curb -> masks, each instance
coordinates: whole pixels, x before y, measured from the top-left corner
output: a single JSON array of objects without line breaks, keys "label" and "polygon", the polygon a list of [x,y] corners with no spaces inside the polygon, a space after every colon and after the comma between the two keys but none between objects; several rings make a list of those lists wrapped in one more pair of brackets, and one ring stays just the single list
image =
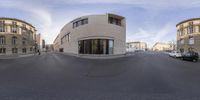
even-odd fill
[{"label": "curb", "polygon": [[3,59],[1,60],[12,59],[23,58],[33,56],[35,56],[35,54],[28,54],[26,55],[8,55],[0,56],[0,60]]},{"label": "curb", "polygon": [[114,55],[92,55],[78,54],[64,53],[60,53],[56,52],[57,54],[61,54],[69,56],[77,57],[78,58],[91,59],[114,59],[126,57],[133,56],[131,55],[124,54]]}]

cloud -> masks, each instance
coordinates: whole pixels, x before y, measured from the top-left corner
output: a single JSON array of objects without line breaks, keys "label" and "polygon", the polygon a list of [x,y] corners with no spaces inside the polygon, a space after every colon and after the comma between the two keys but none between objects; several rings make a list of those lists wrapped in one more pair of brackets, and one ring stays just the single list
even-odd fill
[{"label": "cloud", "polygon": [[200,4],[199,0],[58,0],[58,2],[65,2],[67,4],[100,4],[98,3],[107,4],[122,4],[131,5],[144,8],[151,9],[167,9],[165,8],[169,9],[172,8],[170,9],[177,8],[182,8],[180,7],[189,8],[200,7],[199,4]]},{"label": "cloud", "polygon": [[[52,28],[52,16],[50,12],[45,8],[41,6],[39,6],[33,2],[34,3],[30,2],[29,3],[26,1],[20,0],[16,2],[15,2],[12,0],[8,0],[4,1],[1,1],[0,7],[7,8],[11,8],[21,10],[27,12],[27,13],[32,15],[30,16],[36,20],[32,22],[34,22],[36,21],[38,23],[36,28],[38,31],[38,33],[41,33],[43,37],[49,39],[49,33],[51,33],[50,31]],[[32,24],[34,23],[30,23]]]},{"label": "cloud", "polygon": [[153,43],[160,42],[168,42],[173,40],[176,35],[174,34],[172,30],[173,30],[173,24],[169,23],[168,22],[165,26],[160,29],[152,29],[155,31],[150,30],[146,30],[142,28],[139,28],[139,31],[137,33],[133,34],[126,34],[128,35],[127,38],[127,42],[138,41],[140,41],[148,43],[148,47],[150,48],[155,44]]}]

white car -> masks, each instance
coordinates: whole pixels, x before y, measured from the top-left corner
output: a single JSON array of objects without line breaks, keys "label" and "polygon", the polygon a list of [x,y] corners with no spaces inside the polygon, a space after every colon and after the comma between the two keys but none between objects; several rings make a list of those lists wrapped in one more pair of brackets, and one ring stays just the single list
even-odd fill
[{"label": "white car", "polygon": [[177,51],[174,51],[168,54],[170,55],[168,56],[178,58],[182,57],[182,54],[181,53]]}]

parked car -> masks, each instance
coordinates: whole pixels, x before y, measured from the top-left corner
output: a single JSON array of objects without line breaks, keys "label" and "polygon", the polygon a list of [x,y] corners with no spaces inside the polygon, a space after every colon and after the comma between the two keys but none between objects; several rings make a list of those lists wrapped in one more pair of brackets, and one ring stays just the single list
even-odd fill
[{"label": "parked car", "polygon": [[189,52],[188,52],[184,54],[183,54],[181,58],[184,60],[194,61],[198,61],[199,57],[198,53],[191,51]]},{"label": "parked car", "polygon": [[183,55],[179,52],[177,51],[173,51],[169,53],[169,55],[170,57],[181,58],[182,56]]}]

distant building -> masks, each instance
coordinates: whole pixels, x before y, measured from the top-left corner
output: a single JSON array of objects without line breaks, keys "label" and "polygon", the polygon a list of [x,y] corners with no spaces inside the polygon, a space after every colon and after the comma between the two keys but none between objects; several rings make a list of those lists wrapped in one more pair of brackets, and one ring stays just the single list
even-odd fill
[{"label": "distant building", "polygon": [[46,47],[45,48],[47,52],[53,52],[54,50],[54,45],[52,44],[46,44]]},{"label": "distant building", "polygon": [[44,51],[46,47],[45,44],[45,40],[42,40],[42,51]]},{"label": "distant building", "polygon": [[126,48],[128,52],[130,52],[140,50],[146,51],[147,49],[147,43],[143,42],[142,42],[136,41],[138,42],[130,42],[126,43]]},{"label": "distant building", "polygon": [[64,52],[62,51],[64,50],[60,51],[62,49],[59,49],[60,45],[59,41],[60,43],[59,38],[59,34],[54,41],[53,44],[54,42],[53,47],[54,45],[54,51],[57,52]]},{"label": "distant building", "polygon": [[181,52],[194,51],[200,53],[200,18],[192,18],[194,19],[189,19],[181,22],[176,25],[177,31],[177,50]]},{"label": "distant building", "polygon": [[35,27],[31,25],[31,24],[19,19],[11,18],[0,18],[0,55],[4,55],[21,54],[34,53],[36,46],[36,31]]},{"label": "distant building", "polygon": [[36,37],[37,49],[42,50],[42,39],[41,34],[37,34]]},{"label": "distant building", "polygon": [[174,46],[170,43],[166,43],[158,42],[156,43],[155,43],[152,49],[154,51],[173,51],[174,50]]}]

